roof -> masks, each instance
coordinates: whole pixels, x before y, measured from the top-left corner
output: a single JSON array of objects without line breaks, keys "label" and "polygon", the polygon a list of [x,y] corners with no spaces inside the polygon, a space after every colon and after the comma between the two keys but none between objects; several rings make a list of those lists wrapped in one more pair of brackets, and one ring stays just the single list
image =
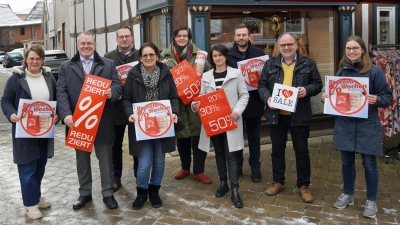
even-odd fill
[{"label": "roof", "polygon": [[9,5],[10,4],[0,4],[0,16],[1,26],[8,26],[6,25],[17,23],[22,21],[12,10]]},{"label": "roof", "polygon": [[30,14],[26,17],[25,21],[29,21],[42,20],[43,10],[44,6],[44,2],[42,1],[37,1],[35,5],[29,13]]}]

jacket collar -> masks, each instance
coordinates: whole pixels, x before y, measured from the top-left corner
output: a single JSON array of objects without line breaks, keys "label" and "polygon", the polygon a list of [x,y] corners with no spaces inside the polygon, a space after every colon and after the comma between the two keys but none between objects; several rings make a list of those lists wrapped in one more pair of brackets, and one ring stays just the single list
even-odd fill
[{"label": "jacket collar", "polygon": [[[224,80],[222,85],[224,85],[228,80],[232,79],[237,78],[237,74],[235,73],[234,72],[232,67],[228,66],[227,69],[227,74]],[[214,73],[214,69],[212,69],[206,73],[210,73],[212,75],[203,78],[203,81],[209,84],[210,85],[215,89],[216,88],[215,85],[213,73]]]},{"label": "jacket collar", "polygon": [[[12,72],[20,75],[21,76],[25,77],[26,75],[25,76],[25,71],[26,67],[24,66],[16,66],[12,68]],[[51,73],[51,68],[44,66],[42,66],[42,74],[44,75],[48,75],[46,74]]]},{"label": "jacket collar", "polygon": [[[104,64],[104,63],[100,56],[97,52],[98,51],[94,51],[94,60],[93,62],[97,64]],[[71,60],[71,62],[78,63],[82,62],[81,61],[80,59],[80,55],[79,51],[78,51]]]},{"label": "jacket collar", "polygon": [[[144,63],[140,62],[131,70],[131,71],[128,75],[128,76],[132,76],[133,79],[143,81],[142,77],[141,76],[141,69],[140,69],[142,64]],[[159,80],[162,80],[169,72],[169,67],[163,63],[157,61],[156,64],[160,69],[160,76]]]},{"label": "jacket collar", "polygon": [[[241,56],[242,52],[239,49],[236,43],[237,42],[233,42],[233,47],[232,47],[234,51],[232,51],[232,55],[236,56],[234,57],[242,58],[242,54]],[[250,41],[248,43],[248,47],[245,52],[245,55],[247,55],[252,47],[252,45]]]}]

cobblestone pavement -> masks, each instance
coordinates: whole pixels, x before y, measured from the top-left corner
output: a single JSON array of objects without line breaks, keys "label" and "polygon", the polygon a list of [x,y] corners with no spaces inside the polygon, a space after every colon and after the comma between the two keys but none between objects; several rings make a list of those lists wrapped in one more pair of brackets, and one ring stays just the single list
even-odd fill
[{"label": "cobblestone pavement", "polygon": [[[98,163],[94,153],[92,157],[93,187],[93,200],[80,210],[72,210],[72,205],[78,196],[78,181],[75,166],[75,153],[73,149],[64,146],[64,128],[58,124],[56,131],[56,142],[55,157],[48,161],[42,187],[42,195],[52,203],[52,208],[42,210],[44,218],[34,221],[24,215],[17,169],[12,157],[11,131],[0,131],[0,224],[188,224],[192,225],[201,224],[309,224],[398,224],[400,220],[398,214],[400,207],[399,176],[400,164],[394,152],[387,165],[382,157],[378,158],[380,179],[378,202],[379,211],[376,219],[366,219],[362,215],[366,198],[366,192],[361,159],[358,155],[356,161],[358,177],[356,183],[355,204],[343,210],[334,209],[332,205],[341,193],[341,163],[339,151],[332,151],[332,135],[309,138],[312,169],[311,182],[311,190],[315,200],[310,204],[306,204],[301,201],[296,186],[296,168],[293,150],[289,141],[286,156],[286,190],[275,196],[267,196],[262,192],[271,184],[271,144],[262,145],[261,158],[263,182],[252,183],[250,177],[250,168],[246,162],[244,168],[244,175],[240,177],[240,192],[245,207],[241,209],[234,208],[228,193],[224,198],[218,199],[213,196],[219,185],[214,155],[210,152],[206,161],[206,173],[214,182],[210,185],[200,183],[189,176],[182,180],[175,180],[174,175],[180,168],[180,158],[169,154],[166,158],[166,166],[160,194],[163,201],[163,207],[154,210],[148,201],[142,210],[135,211],[131,209],[131,205],[136,196],[136,185],[132,169],[133,161],[127,150],[127,141],[124,142],[124,166],[122,182],[124,187],[114,194],[119,204],[119,209],[110,210],[106,208],[102,201]],[[248,159],[248,150],[245,148],[245,158]]]}]

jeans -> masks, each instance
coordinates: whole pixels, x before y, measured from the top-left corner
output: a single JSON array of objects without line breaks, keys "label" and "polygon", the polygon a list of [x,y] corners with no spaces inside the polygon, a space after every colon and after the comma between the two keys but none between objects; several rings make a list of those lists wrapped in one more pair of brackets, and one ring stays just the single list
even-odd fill
[{"label": "jeans", "polygon": [[226,133],[222,133],[211,137],[210,138],[214,147],[217,167],[218,173],[221,181],[227,181],[227,164],[228,166],[228,170],[230,183],[232,188],[235,187],[239,187],[238,180],[238,166],[236,152],[230,152],[229,149]]},{"label": "jeans", "polygon": [[165,159],[165,153],[162,153],[161,139],[155,139],[151,140],[146,140],[142,141],[142,146],[141,153],[138,159],[141,163],[138,165],[137,178],[137,188],[148,189],[149,181],[150,179],[150,184],[155,185],[161,185],[161,181],[164,173]]},{"label": "jeans", "polygon": [[[112,146],[113,162],[113,174],[114,180],[122,177],[123,164],[123,160],[122,158],[123,154],[122,145],[123,147],[123,142],[126,126],[127,125],[114,125],[115,139],[113,142]],[[137,174],[138,160],[136,156],[134,156],[134,161],[133,168],[135,177],[137,177]]]},{"label": "jeans", "polygon": [[[365,172],[365,178],[367,189],[367,200],[376,201],[377,197],[378,185],[379,176],[377,168],[376,159],[375,155],[361,154],[362,159]],[[348,195],[354,195],[354,185],[356,177],[355,160],[355,152],[341,151],[342,165],[342,172],[344,188],[344,193]]]},{"label": "jeans", "polygon": [[207,156],[207,152],[202,151],[198,148],[199,142],[199,136],[194,136],[187,138],[183,138],[177,139],[177,146],[181,161],[181,168],[185,170],[190,170],[191,160],[192,162],[192,156],[191,152],[193,151],[193,174],[195,175],[200,174],[204,172],[205,162],[205,160]]},{"label": "jeans", "polygon": [[[260,171],[261,164],[260,161],[260,135],[261,117],[256,117],[254,118],[243,118],[243,123],[246,130],[248,140],[249,154],[249,159],[248,161],[252,172],[253,171]],[[242,170],[243,163],[244,161],[243,154],[243,150],[241,150],[236,153],[238,160],[238,166],[239,170]]]},{"label": "jeans", "polygon": [[17,164],[19,174],[23,203],[27,207],[36,205],[39,203],[41,195],[41,182],[45,172],[45,167],[47,163],[47,147],[48,139],[38,139],[39,146],[40,152],[40,158],[32,161],[26,164]]},{"label": "jeans", "polygon": [[272,152],[271,154],[273,170],[273,181],[284,184],[285,178],[285,172],[286,168],[285,159],[285,153],[287,138],[287,134],[288,130],[290,130],[293,146],[295,153],[296,160],[297,180],[297,187],[305,186],[309,186],[310,182],[310,178],[311,170],[309,153],[308,146],[309,130],[309,126],[291,126],[291,116],[283,115],[279,115],[279,120],[277,125],[270,125],[270,135],[272,143]]}]

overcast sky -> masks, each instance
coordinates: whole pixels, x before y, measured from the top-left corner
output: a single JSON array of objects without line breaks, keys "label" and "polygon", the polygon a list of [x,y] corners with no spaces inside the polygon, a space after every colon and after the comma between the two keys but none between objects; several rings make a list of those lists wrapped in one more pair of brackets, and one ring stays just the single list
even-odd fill
[{"label": "overcast sky", "polygon": [[24,10],[33,8],[33,7],[38,0],[0,0],[0,4],[9,4],[14,13],[19,13],[17,12],[22,11]]}]

